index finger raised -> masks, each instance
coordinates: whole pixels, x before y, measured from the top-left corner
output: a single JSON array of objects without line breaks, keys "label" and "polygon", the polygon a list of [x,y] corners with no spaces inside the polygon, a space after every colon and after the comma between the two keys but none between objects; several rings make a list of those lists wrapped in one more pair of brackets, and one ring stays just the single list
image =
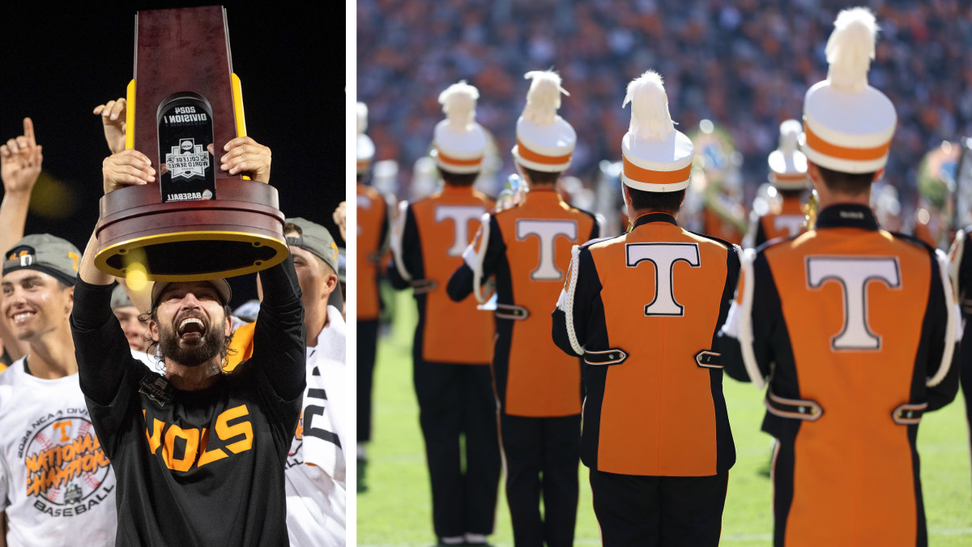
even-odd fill
[{"label": "index finger raised", "polygon": [[31,118],[25,117],[23,123],[24,131],[24,135],[28,140],[31,145],[36,144],[34,131],[34,127]]}]

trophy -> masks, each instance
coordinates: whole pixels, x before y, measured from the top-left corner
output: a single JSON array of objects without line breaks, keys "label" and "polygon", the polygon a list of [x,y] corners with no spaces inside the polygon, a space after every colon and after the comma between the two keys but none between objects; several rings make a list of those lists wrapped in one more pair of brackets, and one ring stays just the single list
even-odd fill
[{"label": "trophy", "polygon": [[113,276],[161,281],[197,281],[257,272],[283,261],[290,253],[283,233],[284,215],[279,211],[276,188],[219,170],[218,156],[227,142],[246,133],[239,78],[233,72],[225,8],[218,6],[192,8],[144,11],[136,14],[135,74],[127,89],[127,123],[126,146],[147,154],[158,171],[157,183],[122,188],[106,194],[100,201],[100,219],[95,231],[100,245],[94,262],[100,270]]}]

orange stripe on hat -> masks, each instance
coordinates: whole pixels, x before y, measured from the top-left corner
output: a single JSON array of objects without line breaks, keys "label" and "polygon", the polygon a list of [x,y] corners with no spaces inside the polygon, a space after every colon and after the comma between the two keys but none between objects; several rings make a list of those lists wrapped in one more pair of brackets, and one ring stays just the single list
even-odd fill
[{"label": "orange stripe on hat", "polygon": [[645,169],[637,166],[630,162],[627,157],[623,157],[623,173],[630,179],[636,182],[650,184],[671,184],[684,182],[689,179],[691,172],[691,164],[681,169],[674,171],[657,171]]},{"label": "orange stripe on hat", "polygon": [[475,166],[480,164],[483,158],[482,156],[472,159],[462,159],[454,158],[445,154],[437,146],[436,148],[438,156],[443,162],[461,166]]},{"label": "orange stripe on hat", "polygon": [[774,172],[773,174],[776,181],[800,181],[804,180],[808,177],[805,173],[791,174],[782,174]]},{"label": "orange stripe on hat", "polygon": [[566,163],[571,160],[572,152],[562,156],[550,156],[538,153],[530,149],[517,138],[518,154],[522,159],[545,165],[557,165]]},{"label": "orange stripe on hat", "polygon": [[816,135],[806,124],[804,130],[806,138],[806,144],[812,149],[823,154],[839,159],[855,161],[867,161],[880,159],[887,155],[891,144],[890,140],[881,146],[870,148],[853,148],[845,147],[833,144]]}]

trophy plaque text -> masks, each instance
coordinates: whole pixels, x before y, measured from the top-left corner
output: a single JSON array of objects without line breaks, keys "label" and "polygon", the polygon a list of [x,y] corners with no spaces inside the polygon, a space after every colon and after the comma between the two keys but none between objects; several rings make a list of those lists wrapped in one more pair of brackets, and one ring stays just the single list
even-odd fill
[{"label": "trophy plaque text", "polygon": [[156,183],[118,189],[102,197],[100,222],[95,230],[100,244],[95,265],[108,274],[124,278],[141,271],[151,281],[189,281],[235,276],[263,270],[284,260],[290,254],[283,233],[284,215],[279,211],[276,188],[219,170],[219,159],[227,142],[246,133],[239,80],[233,72],[225,10],[218,6],[181,9],[142,11],[136,15],[135,77],[128,89],[126,145],[148,155],[156,169]]}]

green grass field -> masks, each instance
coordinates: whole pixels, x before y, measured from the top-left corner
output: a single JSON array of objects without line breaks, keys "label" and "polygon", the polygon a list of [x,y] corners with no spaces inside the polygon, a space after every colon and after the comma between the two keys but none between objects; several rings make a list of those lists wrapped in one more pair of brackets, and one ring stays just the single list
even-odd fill
[{"label": "green grass field", "polygon": [[[369,448],[370,461],[367,471],[368,491],[357,496],[357,537],[359,546],[427,546],[435,543],[431,517],[430,491],[418,418],[418,410],[411,379],[411,341],[414,330],[415,307],[410,294],[400,293],[396,297],[397,319],[391,335],[382,339],[379,349],[375,383],[374,439]],[[972,546],[972,483],[967,429],[960,395],[950,406],[926,416],[920,428],[919,447],[922,460],[922,476],[930,546],[935,547]],[[725,391],[738,457],[732,470],[723,521],[722,545],[737,547],[765,547],[771,545],[772,520],[771,503],[772,490],[769,478],[761,474],[768,466],[771,438],[759,429],[764,410],[760,395],[751,385],[726,379]],[[576,545],[600,545],[598,528],[593,512],[586,468],[581,465],[581,491],[576,532]],[[508,511],[501,487],[495,535],[490,540],[495,545],[513,545]]]}]

